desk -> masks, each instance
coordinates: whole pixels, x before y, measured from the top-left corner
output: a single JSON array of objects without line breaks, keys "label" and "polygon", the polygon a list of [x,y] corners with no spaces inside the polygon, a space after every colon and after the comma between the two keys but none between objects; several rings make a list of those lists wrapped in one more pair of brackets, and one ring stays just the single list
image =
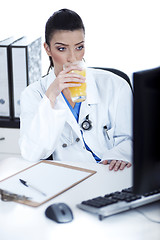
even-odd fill
[{"label": "desk", "polygon": [[[0,240],[7,240],[60,240],[64,239],[77,240],[82,239],[87,240],[94,239],[105,240],[107,239],[112,240],[117,239],[130,240],[134,239],[139,240],[160,240],[160,224],[150,222],[142,215],[135,210],[126,212],[107,218],[102,221],[99,221],[97,216],[88,213],[81,210],[76,207],[76,204],[81,202],[83,200],[101,195],[127,187],[131,186],[131,168],[116,172],[109,171],[107,166],[99,164],[85,164],[79,163],[78,165],[74,163],[71,165],[83,167],[97,171],[97,173],[64,193],[39,207],[35,208],[11,202],[4,202],[0,200]],[[46,218],[44,214],[46,208],[51,204],[52,204],[57,202],[64,202],[68,204],[72,210],[74,215],[74,219],[71,223],[63,224],[59,224]],[[0,180],[8,176],[33,164],[20,158],[10,158],[6,159],[0,160]],[[151,205],[145,207],[141,207],[141,210],[146,214],[152,218],[159,220],[160,212],[160,201]]]}]

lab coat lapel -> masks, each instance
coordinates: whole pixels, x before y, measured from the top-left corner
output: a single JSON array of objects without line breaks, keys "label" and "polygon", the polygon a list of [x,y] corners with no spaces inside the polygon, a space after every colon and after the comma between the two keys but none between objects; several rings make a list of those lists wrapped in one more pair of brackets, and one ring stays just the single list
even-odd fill
[{"label": "lab coat lapel", "polygon": [[66,121],[77,135],[81,140],[80,126],[78,125],[76,120],[73,114],[69,108],[65,100],[62,95],[61,93],[58,97],[58,104],[61,104],[58,106],[62,105],[60,106],[66,109],[67,118],[66,116]]},{"label": "lab coat lapel", "polygon": [[82,102],[79,115],[79,123],[81,126],[81,123],[85,120],[86,116],[90,114],[92,110],[92,106],[89,104],[88,104],[87,100],[83,102]]}]

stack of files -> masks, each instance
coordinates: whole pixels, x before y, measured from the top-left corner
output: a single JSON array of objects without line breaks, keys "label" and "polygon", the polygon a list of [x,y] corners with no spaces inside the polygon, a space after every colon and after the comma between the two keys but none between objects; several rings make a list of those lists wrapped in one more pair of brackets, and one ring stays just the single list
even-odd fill
[{"label": "stack of files", "polygon": [[10,46],[14,41],[14,40],[13,36],[2,41],[0,41],[0,116],[5,118],[10,118],[10,117],[12,114],[12,89],[11,74],[10,67],[11,69],[10,54]]},{"label": "stack of files", "polygon": [[14,118],[19,118],[20,114],[20,97],[21,93],[26,87],[27,86],[32,83],[39,80],[41,77],[41,38],[34,39],[30,39],[26,37],[24,37],[19,40],[14,42],[11,46],[11,50],[12,72],[13,94],[13,108]]},{"label": "stack of files", "polygon": [[0,42],[0,118],[4,118],[15,119],[19,118],[20,114],[20,96],[25,87],[41,78],[41,38],[34,38],[30,39],[26,37],[22,37],[16,40],[12,37]]}]

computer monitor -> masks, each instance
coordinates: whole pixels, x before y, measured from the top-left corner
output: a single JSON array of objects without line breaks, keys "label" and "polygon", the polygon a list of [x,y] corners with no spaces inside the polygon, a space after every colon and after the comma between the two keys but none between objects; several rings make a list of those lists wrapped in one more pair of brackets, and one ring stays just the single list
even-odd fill
[{"label": "computer monitor", "polygon": [[142,194],[146,192],[153,191],[157,188],[160,188],[160,67],[152,69],[146,70],[133,73],[133,86],[134,90],[133,103],[133,186],[134,192]]}]

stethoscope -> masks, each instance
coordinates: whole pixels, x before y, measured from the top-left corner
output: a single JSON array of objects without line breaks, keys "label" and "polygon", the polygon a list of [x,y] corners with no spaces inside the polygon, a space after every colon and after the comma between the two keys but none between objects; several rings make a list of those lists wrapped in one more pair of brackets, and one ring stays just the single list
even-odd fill
[{"label": "stethoscope", "polygon": [[[91,130],[92,126],[92,123],[89,119],[89,114],[88,114],[85,119],[82,123],[81,126],[84,131],[87,130]],[[78,136],[74,141],[72,129],[71,131],[71,139],[69,143],[64,143],[63,142],[62,147],[65,148],[70,145],[72,145],[76,142],[79,142],[80,140],[80,139]]]},{"label": "stethoscope", "polygon": [[[92,128],[92,123],[90,119],[89,121],[89,113],[86,117],[86,119],[82,122],[81,126],[83,130],[91,130]],[[110,137],[109,137],[107,125],[103,126],[103,129],[105,133],[107,136],[108,140],[110,140]]]},{"label": "stethoscope", "polygon": [[82,122],[81,126],[83,130],[91,130],[92,128],[92,123],[89,119],[89,113],[86,117],[86,119]]},{"label": "stethoscope", "polygon": [[[81,126],[83,130],[91,130],[92,128],[92,123],[89,119],[89,115],[87,115],[85,120],[82,122]],[[109,137],[107,125],[106,125],[102,127],[104,128],[103,129],[105,133],[107,136],[108,140],[110,140],[110,135]]]},{"label": "stethoscope", "polygon": [[[85,119],[82,123],[81,126],[84,131],[87,131],[92,129],[92,122],[93,121],[89,120],[89,114],[88,114]],[[72,130],[71,132],[71,139],[70,143],[66,144],[68,143],[64,143],[63,142],[62,147],[65,148],[70,145],[72,145],[76,142],[79,142],[80,140],[81,139],[77,137],[74,141],[73,136]],[[108,140],[110,140],[110,137],[109,137],[107,125],[103,126],[103,129],[105,133],[107,136]]]}]

